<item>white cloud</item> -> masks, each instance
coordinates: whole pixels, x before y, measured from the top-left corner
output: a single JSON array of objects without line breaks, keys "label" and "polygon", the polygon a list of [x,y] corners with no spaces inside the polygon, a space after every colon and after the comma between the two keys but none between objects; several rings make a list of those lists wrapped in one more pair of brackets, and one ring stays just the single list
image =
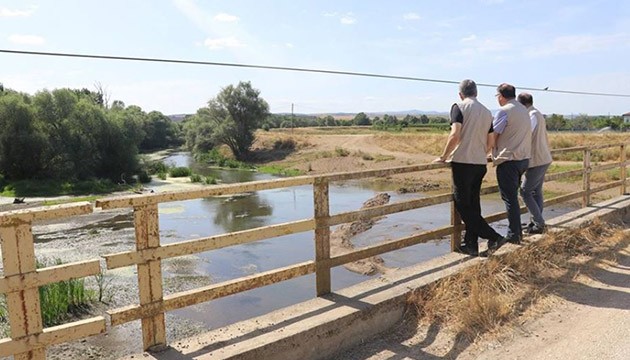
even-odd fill
[{"label": "white cloud", "polygon": [[213,19],[216,21],[223,22],[237,22],[239,19],[239,17],[225,13],[220,13],[213,17]]},{"label": "white cloud", "polygon": [[351,15],[346,15],[342,17],[341,16],[340,22],[345,25],[352,25],[356,23],[358,21]]},{"label": "white cloud", "polygon": [[26,45],[41,45],[45,43],[45,39],[43,37],[35,35],[34,35],[13,34],[8,37],[8,41],[15,44]]},{"label": "white cloud", "polygon": [[336,12],[327,12],[323,14],[323,16],[328,17],[335,17],[339,14]]},{"label": "white cloud", "polygon": [[17,10],[5,8],[3,7],[4,8],[0,8],[0,17],[27,17],[31,15],[36,9],[36,7],[32,7],[28,10]]},{"label": "white cloud", "polygon": [[473,41],[477,39],[477,36],[474,34],[472,34],[468,36],[461,39],[460,41],[463,42],[468,42]]},{"label": "white cloud", "polygon": [[403,18],[404,20],[413,21],[421,19],[421,18],[418,14],[414,13],[407,13],[403,15]]},{"label": "white cloud", "polygon": [[217,50],[225,48],[232,48],[245,47],[245,44],[244,44],[234,37],[227,37],[225,38],[217,38],[213,39],[209,38],[206,39],[203,44],[207,47],[212,50]]},{"label": "white cloud", "polygon": [[294,45],[291,43],[285,43],[285,46],[288,48],[294,48]]}]

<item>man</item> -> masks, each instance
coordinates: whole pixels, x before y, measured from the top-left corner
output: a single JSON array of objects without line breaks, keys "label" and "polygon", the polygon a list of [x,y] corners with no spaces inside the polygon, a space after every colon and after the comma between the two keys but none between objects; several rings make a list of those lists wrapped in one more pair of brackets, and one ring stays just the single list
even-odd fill
[{"label": "man", "polygon": [[523,181],[521,185],[521,195],[527,207],[531,217],[526,232],[530,234],[541,234],[545,229],[545,222],[542,216],[543,208],[543,185],[545,174],[552,161],[552,157],[549,149],[545,118],[533,105],[533,96],[528,93],[519,93],[517,100],[527,108],[530,117],[532,132],[531,156],[529,162],[528,168],[525,173]]},{"label": "man", "polygon": [[465,233],[464,240],[458,251],[465,254],[475,256],[479,255],[478,238],[488,239],[488,247],[493,250],[504,244],[503,237],[490,227],[481,214],[480,197],[480,191],[482,180],[487,171],[487,154],[493,146],[494,137],[492,135],[492,116],[490,111],[477,100],[477,87],[475,82],[471,80],[463,80],[459,85],[459,95],[461,102],[452,105],[450,116],[451,120],[451,130],[442,155],[433,162],[451,162],[453,185],[453,197],[455,206],[465,225]]},{"label": "man", "polygon": [[493,121],[495,144],[493,151],[493,161],[496,167],[496,174],[500,192],[508,214],[509,228],[506,240],[512,243],[519,244],[522,237],[520,207],[518,200],[518,192],[522,176],[527,169],[531,152],[531,126],[529,114],[525,106],[516,101],[516,92],[515,87],[509,84],[504,83],[498,86],[496,96],[501,107]]}]

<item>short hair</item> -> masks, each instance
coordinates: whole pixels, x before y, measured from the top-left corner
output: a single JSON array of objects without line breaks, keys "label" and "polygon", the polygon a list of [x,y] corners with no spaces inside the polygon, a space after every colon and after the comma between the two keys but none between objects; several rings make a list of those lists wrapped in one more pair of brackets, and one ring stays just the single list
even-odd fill
[{"label": "short hair", "polygon": [[472,80],[468,79],[464,79],[466,80],[461,81],[459,85],[459,92],[465,97],[476,97],[478,93],[477,91],[477,87],[476,83]]},{"label": "short hair", "polygon": [[512,99],[516,97],[516,90],[514,86],[506,83],[501,83],[497,88],[497,92],[502,96],[507,99]]},{"label": "short hair", "polygon": [[518,95],[517,100],[522,104],[527,107],[532,106],[533,104],[533,96],[529,93],[523,92]]}]

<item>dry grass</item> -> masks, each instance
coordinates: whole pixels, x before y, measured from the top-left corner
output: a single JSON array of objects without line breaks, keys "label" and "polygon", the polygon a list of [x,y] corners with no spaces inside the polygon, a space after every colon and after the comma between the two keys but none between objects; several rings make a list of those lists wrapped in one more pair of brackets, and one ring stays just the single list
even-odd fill
[{"label": "dry grass", "polygon": [[416,306],[419,319],[424,321],[441,323],[470,339],[494,330],[499,326],[517,318],[522,313],[540,300],[553,294],[558,285],[572,281],[578,274],[586,273],[602,259],[614,257],[615,251],[622,244],[627,244],[630,238],[624,231],[611,225],[596,222],[586,228],[571,230],[550,234],[540,241],[526,246],[516,251],[492,258],[468,269],[461,273],[435,283],[417,292],[410,297],[410,302]]},{"label": "dry grass", "polygon": [[447,133],[441,134],[436,134],[432,133],[428,134],[422,134],[404,133],[394,134],[386,133],[375,135],[375,143],[384,149],[392,151],[411,153],[423,153],[437,156],[441,154],[447,137]]}]

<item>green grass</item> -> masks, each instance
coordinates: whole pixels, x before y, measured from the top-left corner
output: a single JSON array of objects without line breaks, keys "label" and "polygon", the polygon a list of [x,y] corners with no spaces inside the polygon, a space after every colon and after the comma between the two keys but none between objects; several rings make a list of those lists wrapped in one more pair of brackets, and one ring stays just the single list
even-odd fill
[{"label": "green grass", "polygon": [[[44,285],[39,288],[40,304],[42,319],[45,327],[56,325],[60,323],[72,315],[80,314],[85,312],[90,309],[90,305],[96,298],[96,294],[94,290],[86,289],[84,279],[70,279],[70,280]],[[40,268],[47,266],[37,260],[37,267]],[[61,265],[62,263],[60,259],[56,259],[53,265]]]},{"label": "green grass", "polygon": [[287,168],[276,165],[270,165],[266,166],[262,166],[258,168],[259,172],[277,175],[288,176],[298,176],[303,174],[301,170],[295,169]]},{"label": "green grass", "polygon": [[11,197],[57,196],[68,195],[81,195],[104,194],[119,191],[126,190],[128,186],[116,184],[109,180],[97,179],[77,182],[73,182],[53,180],[22,180],[10,182],[3,187],[0,196]]}]

